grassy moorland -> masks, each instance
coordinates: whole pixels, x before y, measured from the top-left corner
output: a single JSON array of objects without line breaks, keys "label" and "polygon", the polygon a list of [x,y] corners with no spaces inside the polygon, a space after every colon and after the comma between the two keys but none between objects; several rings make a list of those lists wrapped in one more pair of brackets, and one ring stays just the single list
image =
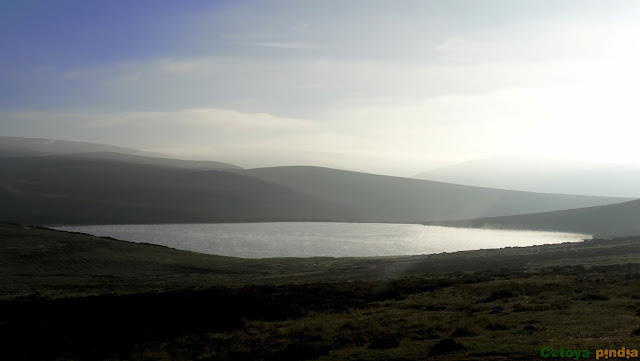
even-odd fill
[{"label": "grassy moorland", "polygon": [[41,228],[4,224],[0,228],[0,360],[340,360],[487,360],[540,359],[541,347],[587,350],[593,355],[597,348],[635,348],[640,336],[640,236],[578,243],[464,252],[424,256],[365,258],[292,258],[253,260],[206,255]]}]

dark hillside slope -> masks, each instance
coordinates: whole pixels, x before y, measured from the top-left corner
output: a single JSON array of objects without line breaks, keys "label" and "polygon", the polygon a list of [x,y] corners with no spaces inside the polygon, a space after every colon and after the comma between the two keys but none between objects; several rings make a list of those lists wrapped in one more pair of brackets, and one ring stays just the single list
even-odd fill
[{"label": "dark hillside slope", "polygon": [[421,222],[519,214],[619,203],[630,199],[622,198],[533,193],[466,186],[430,181],[370,174],[316,167],[306,167],[298,166],[249,169],[239,172],[282,185],[297,192],[338,204],[357,211],[357,221],[380,222]]},{"label": "dark hillside slope", "polygon": [[[392,177],[314,167],[285,167],[245,170],[237,169],[213,170],[199,168],[200,162],[179,161],[174,164],[165,159],[103,153],[103,158],[81,154],[67,154],[21,157],[0,157],[0,221],[49,224],[177,223],[272,221],[297,221],[301,220],[417,223],[423,222],[519,214],[615,203],[628,199],[530,193],[464,186],[406,178]],[[155,164],[140,164],[140,160],[154,160]]]},{"label": "dark hillside slope", "polygon": [[640,234],[640,200],[635,200],[618,204],[600,206],[531,214],[500,217],[483,218],[457,221],[443,222],[437,223],[442,225],[460,227],[482,227],[491,228],[547,230],[573,232],[589,234],[599,237],[627,236]]},{"label": "dark hillside slope", "polygon": [[81,159],[62,157],[23,157],[19,158],[0,158],[0,219],[4,221],[48,224],[171,223],[300,220],[341,220],[351,217],[349,211],[308,196],[297,194],[282,186],[269,183],[259,179],[229,172],[213,170],[189,170],[105,160]]}]

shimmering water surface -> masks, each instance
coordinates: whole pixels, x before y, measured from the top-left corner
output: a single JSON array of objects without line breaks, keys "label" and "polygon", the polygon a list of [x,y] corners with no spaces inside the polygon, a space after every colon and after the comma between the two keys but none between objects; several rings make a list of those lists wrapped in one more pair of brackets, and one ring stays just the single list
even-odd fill
[{"label": "shimmering water surface", "polygon": [[106,236],[129,241],[157,244],[179,249],[218,255],[249,258],[284,257],[312,257],[317,256],[350,257],[427,254],[468,250],[536,245],[579,241],[592,238],[588,235],[551,232],[454,228],[409,224],[349,223],[296,222],[276,223],[191,224],[61,226],[56,229],[86,233],[98,236]]}]

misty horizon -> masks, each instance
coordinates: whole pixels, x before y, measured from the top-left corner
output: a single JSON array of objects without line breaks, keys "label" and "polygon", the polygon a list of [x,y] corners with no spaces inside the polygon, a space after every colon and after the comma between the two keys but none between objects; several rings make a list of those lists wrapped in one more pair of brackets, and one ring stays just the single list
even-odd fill
[{"label": "misty horizon", "polygon": [[[294,161],[288,162],[285,156],[279,161],[260,163],[251,162],[247,163],[229,161],[225,162],[244,169],[277,167],[286,166],[315,166],[366,173],[408,178],[421,178],[421,174],[430,174],[434,171],[438,172],[451,169],[460,166],[480,164],[484,162],[492,168],[486,170],[513,171],[520,171],[526,169],[531,172],[559,171],[568,169],[579,170],[640,171],[640,164],[625,162],[611,162],[578,160],[525,153],[517,154],[511,153],[509,154],[491,154],[484,157],[467,159],[437,166],[417,168],[405,174],[378,172],[373,169],[361,168],[351,168],[313,163],[298,163]],[[96,146],[105,146],[104,151],[117,153],[136,154],[147,157],[192,161],[209,161],[213,162],[224,161],[226,159],[218,159],[211,156],[189,156],[155,151],[153,148],[143,148],[113,143],[95,143],[82,140],[76,140],[60,138],[50,138],[11,136],[1,136],[0,146],[23,148],[27,149],[35,144],[43,151],[51,146],[50,154],[96,152]],[[54,146],[65,143],[70,144],[79,144],[77,149],[61,151]],[[84,146],[87,150],[82,150]]]},{"label": "misty horizon", "polygon": [[640,5],[633,1],[576,1],[528,3],[499,0],[480,2],[463,1],[349,2],[244,4],[223,2],[183,4],[164,2],[150,8],[135,2],[112,2],[108,11],[96,10],[95,4],[66,1],[34,7],[24,4],[2,4],[2,13],[7,14],[0,37],[5,54],[0,61],[0,128],[5,136],[49,138],[109,144],[165,154],[183,159],[204,159],[235,164],[245,168],[291,165],[311,165],[406,177],[434,169],[493,156],[518,155],[596,163],[640,165],[635,148],[639,111],[633,96],[640,74],[637,70],[640,54],[632,45],[640,32]]}]

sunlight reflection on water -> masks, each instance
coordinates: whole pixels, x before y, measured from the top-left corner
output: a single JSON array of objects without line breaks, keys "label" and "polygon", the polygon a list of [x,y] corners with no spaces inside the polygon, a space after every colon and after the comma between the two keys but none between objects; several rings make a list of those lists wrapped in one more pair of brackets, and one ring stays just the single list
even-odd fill
[{"label": "sunlight reflection on water", "polygon": [[192,224],[60,226],[56,229],[110,237],[136,242],[146,242],[179,249],[218,255],[249,258],[284,257],[312,257],[316,256],[345,257],[412,255],[494,248],[524,246],[579,241],[592,238],[583,234],[531,231],[454,228],[408,224],[351,223],[296,222],[275,223]]}]

